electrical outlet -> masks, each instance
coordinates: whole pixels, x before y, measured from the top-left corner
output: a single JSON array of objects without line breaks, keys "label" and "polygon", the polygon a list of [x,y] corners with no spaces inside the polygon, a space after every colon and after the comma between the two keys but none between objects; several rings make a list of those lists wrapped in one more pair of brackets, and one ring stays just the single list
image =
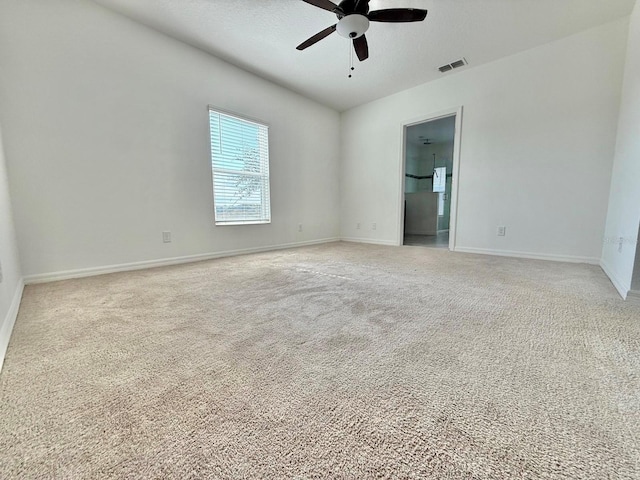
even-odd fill
[{"label": "electrical outlet", "polygon": [[166,243],[171,243],[172,240],[170,231],[163,231],[162,234],[163,242]]},{"label": "electrical outlet", "polygon": [[361,227],[361,223],[358,222],[356,225],[356,229],[358,229],[358,231]]},{"label": "electrical outlet", "polygon": [[377,228],[377,223],[373,222],[375,223],[372,223],[372,230],[376,230]]},{"label": "electrical outlet", "polygon": [[498,226],[497,229],[497,236],[505,236],[506,234],[506,227],[504,226]]},{"label": "electrical outlet", "polygon": [[300,224],[298,226],[298,232],[302,232],[303,230],[303,226],[304,225]]},{"label": "electrical outlet", "polygon": [[618,252],[621,253],[623,248],[624,239],[623,237],[619,237],[618,244]]}]

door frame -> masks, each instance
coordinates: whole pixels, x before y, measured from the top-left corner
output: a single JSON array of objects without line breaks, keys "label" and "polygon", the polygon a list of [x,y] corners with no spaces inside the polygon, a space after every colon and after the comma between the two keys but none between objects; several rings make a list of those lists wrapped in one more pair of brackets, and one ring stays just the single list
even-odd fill
[{"label": "door frame", "polygon": [[400,186],[399,191],[399,204],[400,208],[398,226],[398,234],[397,245],[402,247],[404,238],[404,228],[405,204],[404,200],[405,192],[406,146],[406,132],[408,127],[448,117],[455,116],[455,127],[453,156],[452,185],[450,208],[449,247],[449,251],[455,251],[457,230],[459,178],[461,142],[462,124],[463,106],[456,107],[433,113],[428,114],[402,122],[401,127],[401,144],[399,182]]}]

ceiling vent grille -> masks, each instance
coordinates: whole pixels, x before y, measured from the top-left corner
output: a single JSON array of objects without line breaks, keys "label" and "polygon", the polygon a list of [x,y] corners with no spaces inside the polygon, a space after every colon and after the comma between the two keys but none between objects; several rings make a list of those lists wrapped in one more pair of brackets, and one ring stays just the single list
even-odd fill
[{"label": "ceiling vent grille", "polygon": [[444,65],[438,68],[441,73],[444,73],[456,68],[458,68],[468,64],[468,63],[465,58],[463,58],[448,64]]}]

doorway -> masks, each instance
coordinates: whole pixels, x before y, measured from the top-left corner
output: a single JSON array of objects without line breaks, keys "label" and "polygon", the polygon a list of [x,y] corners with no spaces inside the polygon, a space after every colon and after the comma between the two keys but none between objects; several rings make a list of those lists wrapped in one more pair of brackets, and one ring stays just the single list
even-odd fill
[{"label": "doorway", "polygon": [[451,112],[408,123],[403,126],[403,184],[401,245],[407,245],[455,249],[455,233],[458,163],[461,108]]}]

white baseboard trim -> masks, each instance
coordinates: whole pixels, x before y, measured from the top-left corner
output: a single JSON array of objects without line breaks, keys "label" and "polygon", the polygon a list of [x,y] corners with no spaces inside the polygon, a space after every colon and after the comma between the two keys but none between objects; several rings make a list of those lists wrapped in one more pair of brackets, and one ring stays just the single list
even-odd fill
[{"label": "white baseboard trim", "polygon": [[472,247],[455,247],[454,252],[467,253],[500,256],[518,258],[561,262],[576,263],[584,263],[594,265],[599,265],[600,262],[600,258],[592,257],[572,256],[551,254],[542,254],[525,252],[502,250],[484,249]]},{"label": "white baseboard trim", "polygon": [[0,327],[0,370],[1,372],[10,339],[17,317],[25,284],[21,278],[18,284],[11,304],[9,310]]},{"label": "white baseboard trim", "polygon": [[391,246],[397,246],[396,242],[388,240],[370,239],[366,238],[348,237],[344,237],[340,239],[342,241],[354,243],[361,243],[378,245]]},{"label": "white baseboard trim", "polygon": [[154,260],[112,265],[32,275],[25,276],[24,281],[25,285],[44,283],[114,273],[160,267],[176,265],[233,256],[279,250],[341,241],[338,237],[299,242],[244,249],[232,250],[210,253]]},{"label": "white baseboard trim", "polygon": [[630,289],[630,285],[626,285],[614,272],[612,268],[602,259],[599,264],[603,271],[607,275],[622,298],[626,300]]}]

